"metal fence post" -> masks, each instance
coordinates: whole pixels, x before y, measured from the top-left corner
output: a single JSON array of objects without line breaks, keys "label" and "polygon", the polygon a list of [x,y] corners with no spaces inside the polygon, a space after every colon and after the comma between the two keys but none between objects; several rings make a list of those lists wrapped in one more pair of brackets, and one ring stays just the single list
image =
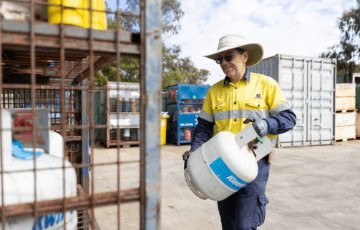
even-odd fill
[{"label": "metal fence post", "polygon": [[140,116],[141,138],[140,152],[141,156],[141,170],[140,181],[142,190],[141,191],[140,225],[142,229],[160,229],[160,146],[160,116],[161,94],[161,57],[162,53],[161,32],[161,2],[158,0],[144,0],[140,2],[142,10],[141,19],[141,99],[141,107],[142,111]]}]

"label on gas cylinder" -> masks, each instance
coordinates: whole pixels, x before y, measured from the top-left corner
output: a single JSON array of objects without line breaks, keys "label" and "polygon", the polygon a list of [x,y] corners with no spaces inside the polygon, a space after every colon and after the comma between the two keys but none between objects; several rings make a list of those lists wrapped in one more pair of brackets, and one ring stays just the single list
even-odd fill
[{"label": "label on gas cylinder", "polygon": [[234,190],[239,190],[243,187],[249,183],[241,179],[232,172],[224,162],[221,157],[219,157],[209,165],[214,174],[228,187]]}]

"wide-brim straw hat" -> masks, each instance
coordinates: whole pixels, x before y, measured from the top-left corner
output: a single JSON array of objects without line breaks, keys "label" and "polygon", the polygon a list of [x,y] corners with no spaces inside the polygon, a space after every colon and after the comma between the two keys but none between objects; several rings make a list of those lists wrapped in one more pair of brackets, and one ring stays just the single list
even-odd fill
[{"label": "wide-brim straw hat", "polygon": [[257,43],[249,42],[245,37],[235,34],[231,34],[223,36],[219,40],[219,42],[217,51],[211,54],[204,56],[214,60],[218,57],[220,53],[233,49],[237,48],[241,48],[249,52],[249,57],[246,64],[248,67],[252,66],[256,64],[262,59],[263,53],[263,49],[261,45]]}]

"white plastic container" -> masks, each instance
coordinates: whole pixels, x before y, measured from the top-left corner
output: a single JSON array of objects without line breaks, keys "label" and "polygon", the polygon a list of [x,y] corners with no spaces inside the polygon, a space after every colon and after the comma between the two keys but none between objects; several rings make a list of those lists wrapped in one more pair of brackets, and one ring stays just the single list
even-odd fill
[{"label": "white plastic container", "polygon": [[190,188],[196,195],[202,199],[206,199],[206,198],[217,201],[223,200],[243,187],[255,179],[258,172],[258,168],[257,161],[254,155],[245,144],[241,149],[236,140],[236,136],[230,132],[225,131],[217,134],[190,155],[189,159],[187,161],[187,169],[185,169],[185,178]]},{"label": "white plastic container", "polygon": [[[36,162],[36,169],[34,170],[34,160],[24,160],[13,157],[11,145],[12,141],[11,136],[11,117],[9,112],[5,110],[1,110],[2,114],[2,140],[3,146],[1,155],[3,160],[3,175],[0,175],[0,185],[3,179],[3,194],[0,188],[0,205],[10,205],[32,202],[35,202],[34,186],[35,188],[34,171],[36,172],[36,200],[41,201],[66,197],[72,197],[77,195],[76,182],[76,174],[74,169],[69,162],[61,157],[45,154],[35,158]],[[61,229],[65,228],[65,219],[66,221],[66,229],[76,229],[77,223],[77,212],[74,210],[66,212],[65,218],[63,213],[49,213],[38,217],[37,229]],[[6,229],[13,230],[35,229],[35,220],[31,217],[14,217],[6,220]],[[57,141],[63,141],[62,138],[57,137]],[[56,155],[63,155],[63,153],[56,152]],[[3,197],[4,204],[2,202]]]}]

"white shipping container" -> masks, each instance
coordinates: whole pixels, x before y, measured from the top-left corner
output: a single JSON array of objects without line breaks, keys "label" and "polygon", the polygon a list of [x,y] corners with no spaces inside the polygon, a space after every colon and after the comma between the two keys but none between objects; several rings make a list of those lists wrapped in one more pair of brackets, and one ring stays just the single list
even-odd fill
[{"label": "white shipping container", "polygon": [[334,143],[335,129],[335,113],[334,109],[335,103],[336,63],[336,59],[331,59],[313,58],[296,56],[277,54],[277,55],[264,59],[256,65],[249,68],[250,71],[267,75],[278,81],[287,99],[292,105],[297,118],[297,123],[293,130],[283,134],[279,135],[277,147],[295,146],[316,145],[328,145]]}]

